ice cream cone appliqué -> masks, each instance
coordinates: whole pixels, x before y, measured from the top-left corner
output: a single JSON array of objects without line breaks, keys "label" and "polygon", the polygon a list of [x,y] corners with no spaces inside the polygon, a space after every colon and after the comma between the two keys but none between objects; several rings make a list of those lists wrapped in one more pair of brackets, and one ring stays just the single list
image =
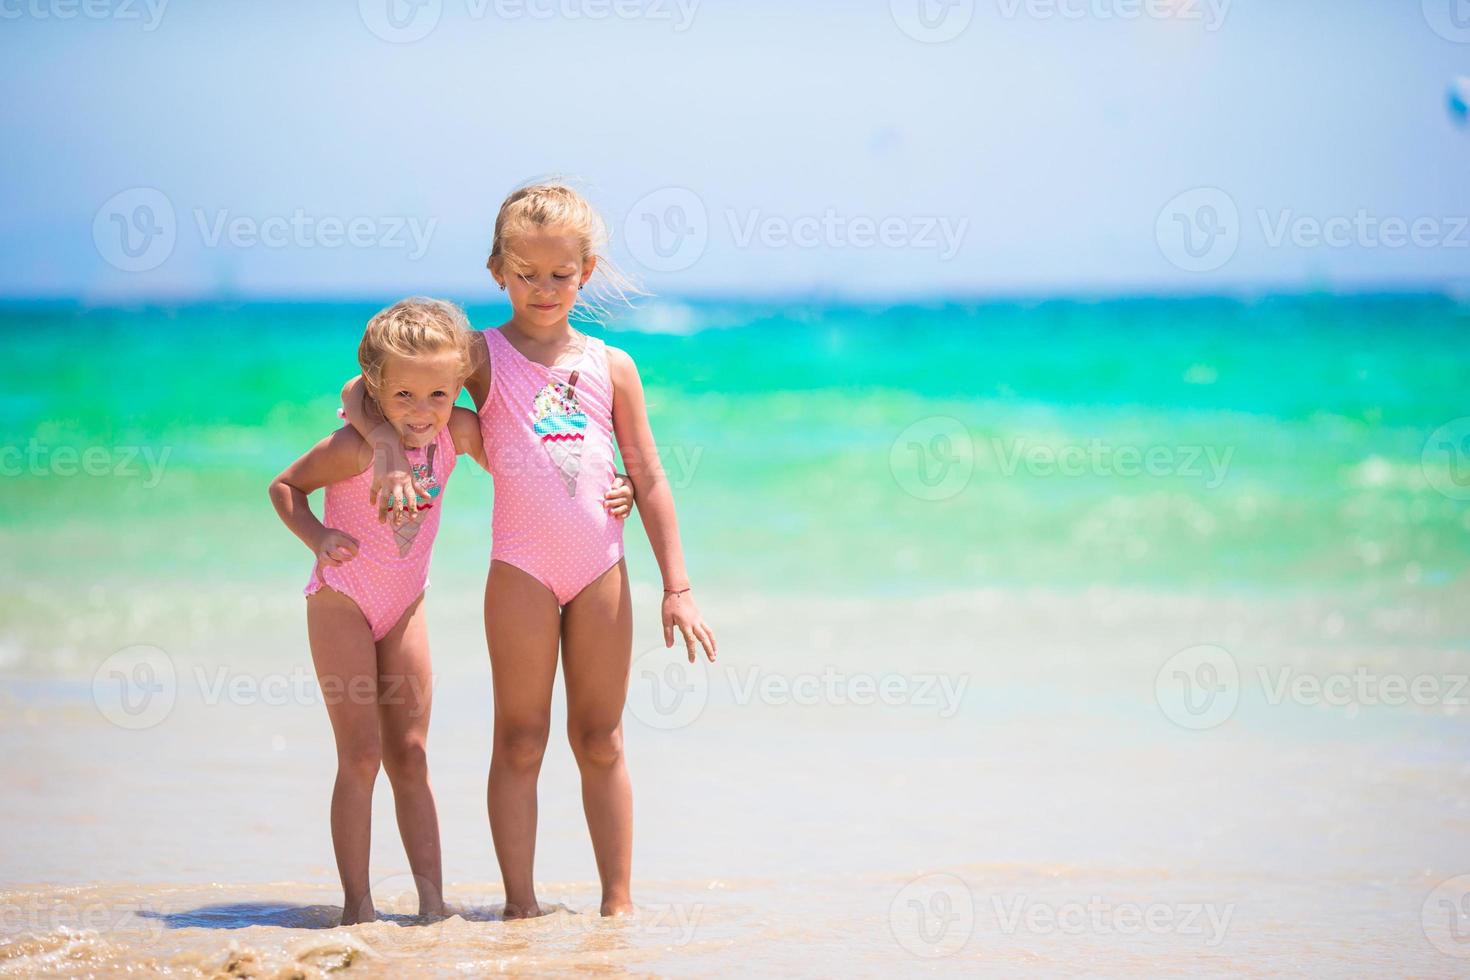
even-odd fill
[{"label": "ice cream cone appliqu\u00e9", "polygon": [[558,471],[570,497],[575,495],[588,418],[579,406],[574,389],[580,373],[574,370],[566,383],[550,381],[538,392],[535,399],[533,428],[553,465]]}]

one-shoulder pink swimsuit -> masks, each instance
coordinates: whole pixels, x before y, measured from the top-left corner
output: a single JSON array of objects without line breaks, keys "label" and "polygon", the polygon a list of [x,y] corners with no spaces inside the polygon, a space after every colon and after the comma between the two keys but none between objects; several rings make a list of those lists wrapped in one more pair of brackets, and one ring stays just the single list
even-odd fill
[{"label": "one-shoulder pink swimsuit", "polygon": [[354,600],[369,624],[375,641],[383,640],[428,585],[428,568],[448,479],[456,464],[456,453],[450,429],[446,424],[427,447],[407,450],[408,462],[429,497],[419,499],[416,519],[395,530],[390,523],[379,523],[376,507],[369,495],[372,479],[372,465],[357,475],[325,487],[323,525],[344,532],[358,541],[358,555],[339,567],[318,563],[303,594],[310,596],[326,585]]},{"label": "one-shoulder pink swimsuit", "polygon": [[584,349],[572,365],[549,367],[525,358],[496,328],[484,331],[490,356],[491,390],[479,416],[494,483],[492,559],[510,564],[542,582],[563,606],[623,557],[623,523],[608,513],[602,501],[615,476],[612,419],[613,392],[605,343],[589,335]]}]

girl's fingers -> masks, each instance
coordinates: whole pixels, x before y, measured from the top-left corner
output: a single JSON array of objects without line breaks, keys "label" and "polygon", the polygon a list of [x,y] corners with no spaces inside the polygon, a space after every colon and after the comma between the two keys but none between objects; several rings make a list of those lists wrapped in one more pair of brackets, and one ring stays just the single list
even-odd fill
[{"label": "girl's fingers", "polygon": [[707,658],[711,663],[716,659],[716,649],[713,636],[707,625],[701,623],[697,628],[699,632],[700,640],[705,652]]},{"label": "girl's fingers", "polygon": [[663,624],[663,631],[666,649],[673,647],[673,625],[671,617],[665,614]]},{"label": "girl's fingers", "polygon": [[686,644],[689,663],[694,663],[696,659],[695,642],[695,636],[692,630],[686,625],[680,624],[680,629]]}]

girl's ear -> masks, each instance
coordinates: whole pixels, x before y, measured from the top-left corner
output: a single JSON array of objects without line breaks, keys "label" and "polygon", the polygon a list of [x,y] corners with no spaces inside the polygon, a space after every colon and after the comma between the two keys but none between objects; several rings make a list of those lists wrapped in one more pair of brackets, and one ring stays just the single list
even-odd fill
[{"label": "girl's ear", "polygon": [[499,256],[492,256],[487,262],[487,267],[502,288],[504,288],[503,275],[503,257]]},{"label": "girl's ear", "polygon": [[597,263],[597,255],[589,255],[584,260],[580,285],[585,285],[589,280],[595,270]]}]

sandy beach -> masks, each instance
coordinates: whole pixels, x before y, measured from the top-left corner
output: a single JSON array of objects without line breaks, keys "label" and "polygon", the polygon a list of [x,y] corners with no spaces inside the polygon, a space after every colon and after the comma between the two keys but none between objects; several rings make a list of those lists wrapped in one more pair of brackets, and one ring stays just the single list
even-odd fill
[{"label": "sandy beach", "polygon": [[[720,663],[691,669],[641,629],[626,726],[638,809],[634,920],[613,922],[595,916],[597,892],[570,753],[555,734],[542,779],[538,877],[556,912],[532,923],[499,921],[499,886],[482,806],[490,727],[488,670],[475,663],[473,594],[447,589],[435,596],[436,644],[447,653],[437,681],[430,756],[443,827],[450,920],[418,925],[385,780],[378,785],[373,872],[384,921],[338,929],[326,815],[332,760],[319,693],[294,659],[288,610],[259,599],[268,644],[242,633],[146,662],[158,669],[157,701],[130,714],[91,677],[8,676],[0,737],[12,786],[0,813],[7,848],[0,974],[88,976],[132,970],[180,975],[311,976],[350,966],[352,975],[585,972],[717,976],[737,962],[759,974],[832,975],[1193,972],[1208,975],[1463,975],[1463,921],[1443,918],[1470,868],[1470,777],[1462,667],[1439,637],[1466,633],[1465,606],[1411,595],[1370,608],[1302,599],[1214,601],[1118,590],[1079,594],[985,591],[913,601],[727,599],[716,606],[727,629]],[[1240,672],[1229,717],[1190,716],[1167,689],[1178,654],[1202,644],[1227,651]],[[1314,676],[1333,692],[1358,667],[1440,681],[1438,702],[1333,705],[1297,679]]]}]

